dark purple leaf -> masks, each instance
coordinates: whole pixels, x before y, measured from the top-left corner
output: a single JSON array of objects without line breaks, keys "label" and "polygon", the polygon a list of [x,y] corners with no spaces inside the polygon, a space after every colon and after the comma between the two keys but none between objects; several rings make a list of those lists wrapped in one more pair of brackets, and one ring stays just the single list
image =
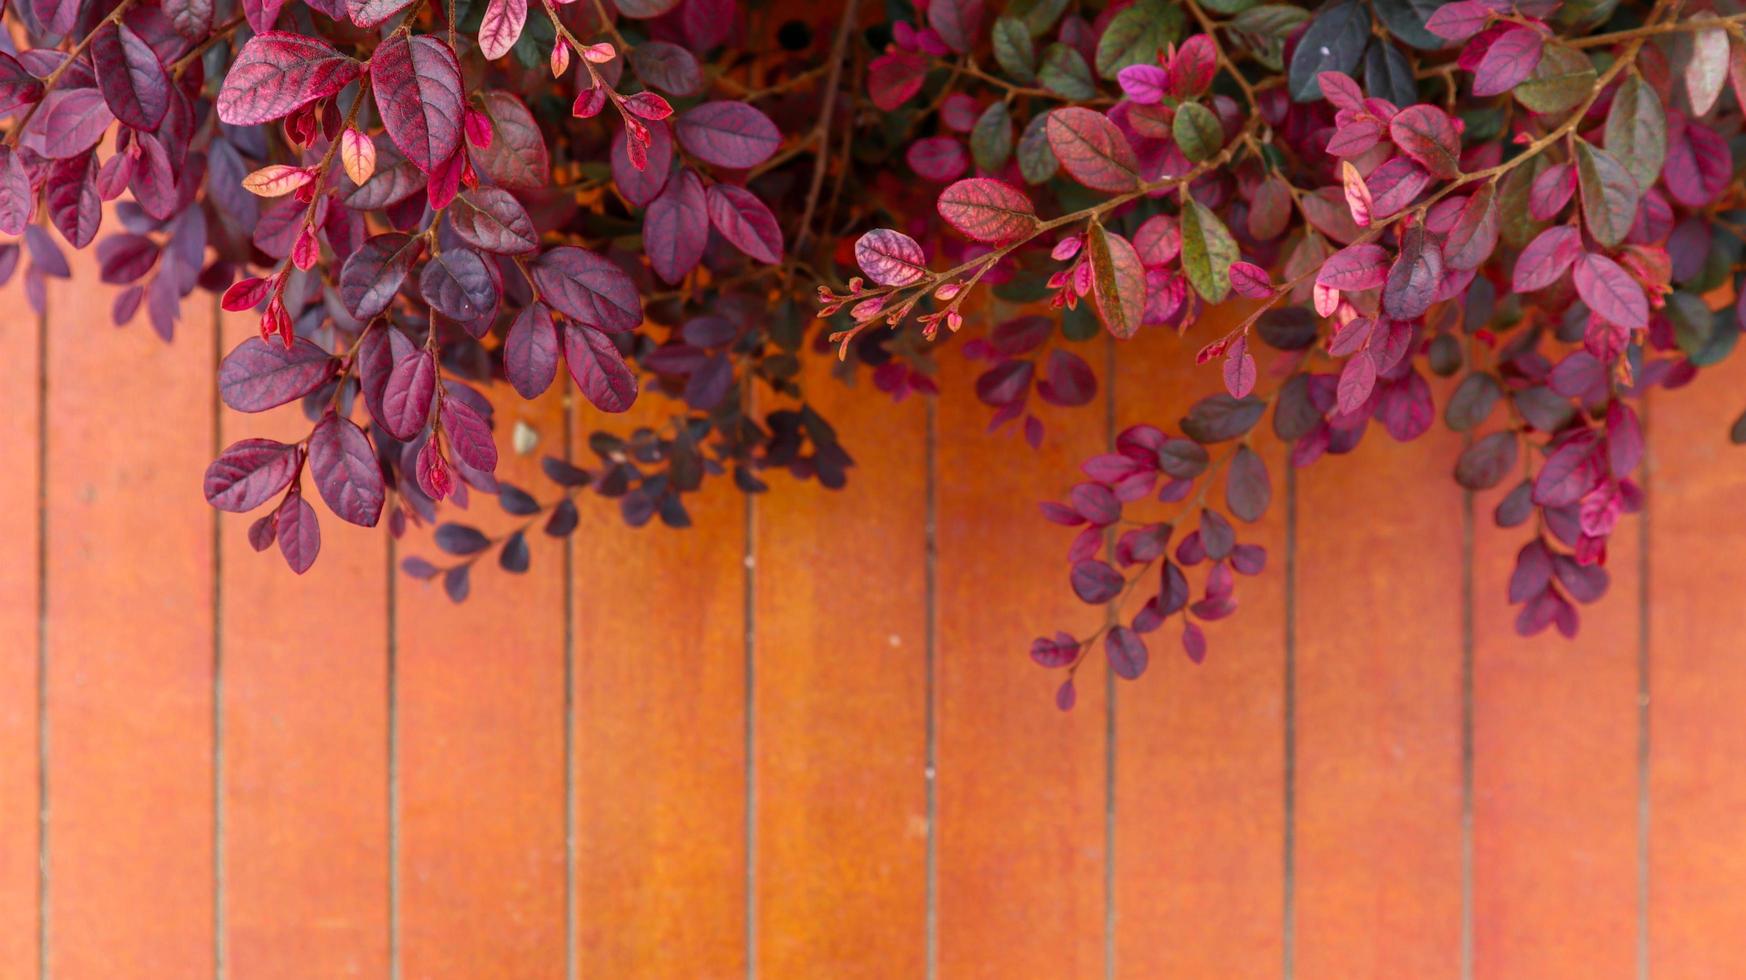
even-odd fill
[{"label": "dark purple leaf", "polygon": [[670,176],[674,151],[670,127],[663,121],[645,127],[649,139],[644,154],[643,164],[640,168],[630,158],[627,130],[619,129],[612,138],[610,158],[613,177],[620,193],[634,206],[645,207],[659,196]]},{"label": "dark purple leaf", "polygon": [[1390,270],[1384,287],[1383,306],[1390,316],[1399,320],[1411,320],[1423,315],[1430,307],[1444,274],[1443,256],[1440,247],[1425,232],[1422,225],[1416,225],[1403,235],[1400,253]]},{"label": "dark purple leaf", "polygon": [[747,189],[727,184],[713,184],[706,190],[707,208],[710,223],[725,239],[750,257],[771,264],[780,263],[784,243],[781,228],[766,205]]},{"label": "dark purple leaf", "polygon": [[1573,277],[1578,294],[1591,311],[1617,326],[1633,330],[1647,328],[1649,310],[1647,297],[1641,285],[1615,261],[1603,255],[1587,253],[1576,260]]},{"label": "dark purple leaf", "polygon": [[34,205],[34,192],[20,156],[9,147],[0,146],[0,233],[15,237],[23,235],[29,222]]},{"label": "dark purple leaf", "polygon": [[483,251],[504,255],[516,255],[534,251],[539,245],[538,235],[524,208],[511,194],[501,188],[481,187],[459,194],[446,211],[451,228],[461,240]]},{"label": "dark purple leaf", "polygon": [[102,215],[102,204],[95,185],[98,166],[94,153],[85,156],[56,161],[50,166],[45,188],[45,197],[51,220],[69,243],[76,249],[83,249],[95,238]]},{"label": "dark purple leaf", "polygon": [[708,242],[709,223],[706,194],[698,177],[689,170],[683,168],[667,182],[661,195],[648,206],[644,220],[644,248],[657,275],[669,284],[677,284],[700,261]]},{"label": "dark purple leaf", "polygon": [[549,309],[542,303],[534,303],[517,315],[506,337],[503,350],[505,375],[517,392],[527,399],[535,398],[549,387],[555,376],[559,355],[558,338]]},{"label": "dark purple leaf", "polygon": [[277,511],[275,523],[278,543],[282,555],[291,569],[298,574],[303,574],[312,566],[320,550],[321,540],[318,518],[312,507],[294,487],[287,495]]},{"label": "dark purple leaf", "polygon": [[1089,559],[1076,563],[1071,571],[1070,580],[1073,591],[1084,602],[1095,605],[1109,602],[1119,594],[1124,584],[1123,575],[1104,561]]},{"label": "dark purple leaf", "polygon": [[433,538],[437,546],[446,553],[458,556],[466,556],[479,553],[490,547],[491,539],[478,529],[470,526],[456,523],[443,523],[437,527]]},{"label": "dark purple leaf", "polygon": [[360,321],[368,321],[385,311],[399,291],[407,275],[423,251],[424,237],[411,237],[397,231],[370,237],[346,261],[339,275],[339,294],[347,310]]},{"label": "dark purple leaf", "polygon": [[1490,434],[1476,441],[1461,454],[1455,467],[1455,478],[1458,484],[1470,490],[1483,490],[1495,486],[1516,467],[1518,448],[1518,438],[1515,432],[1505,431]]},{"label": "dark purple leaf", "polygon": [[170,80],[154,50],[126,25],[106,21],[95,33],[90,48],[99,87],[114,116],[127,126],[142,130],[156,130],[163,119],[170,101]]},{"label": "dark purple leaf", "polygon": [[1264,515],[1271,499],[1271,487],[1265,463],[1258,454],[1246,446],[1241,446],[1232,459],[1227,476],[1226,501],[1232,515],[1248,522],[1257,521]]},{"label": "dark purple leaf", "polygon": [[444,250],[426,263],[420,279],[420,293],[434,310],[462,323],[469,323],[492,314],[498,306],[500,287],[494,270],[478,252],[470,248],[457,247]]},{"label": "dark purple leaf", "polygon": [[382,395],[382,415],[380,420],[391,435],[400,440],[407,441],[418,435],[428,421],[437,378],[436,360],[426,351],[418,351],[398,360],[389,376]]},{"label": "dark purple leaf", "polygon": [[445,398],[442,403],[441,420],[443,429],[455,458],[466,466],[484,473],[494,473],[498,460],[498,455],[489,426],[481,416],[466,404],[455,398]]},{"label": "dark purple leaf", "polygon": [[1137,633],[1127,627],[1117,626],[1110,629],[1105,638],[1105,651],[1112,670],[1118,676],[1126,680],[1137,680],[1144,672],[1148,664],[1148,653],[1145,643]]},{"label": "dark purple leaf", "polygon": [[704,81],[701,69],[694,55],[681,46],[661,41],[646,41],[639,44],[629,52],[628,59],[631,69],[648,86],[678,97],[687,97],[699,94],[703,88]]}]

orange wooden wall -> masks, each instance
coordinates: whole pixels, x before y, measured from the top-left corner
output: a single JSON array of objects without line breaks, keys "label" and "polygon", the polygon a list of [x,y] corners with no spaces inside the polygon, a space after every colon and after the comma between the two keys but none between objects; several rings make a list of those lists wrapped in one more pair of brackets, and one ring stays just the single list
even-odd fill
[{"label": "orange wooden wall", "polygon": [[[207,510],[199,477],[216,448],[246,434],[295,434],[293,411],[247,419],[216,409],[214,360],[253,326],[191,308],[173,347],[138,326],[114,331],[87,252],[74,284],[54,284],[46,326],[27,315],[18,284],[3,293],[0,527],[0,977],[1302,977],[1746,977],[1746,568],[1746,454],[1724,440],[1746,385],[1741,359],[1649,405],[1650,509],[1615,539],[1612,592],[1576,641],[1516,639],[1501,595],[1520,536],[1490,527],[1491,493],[1468,498],[1447,478],[1460,438],[1437,433],[1405,446],[1375,436],[1355,455],[1276,479],[1276,506],[1255,533],[1271,560],[1198,668],[1162,643],[1144,680],[1120,685],[1088,670],[1075,712],[1055,712],[1052,675],[1028,663],[1030,636],[1097,620],[1065,587],[1064,533],[1036,519],[1035,497],[1073,481],[1073,465],[1133,420],[1170,421],[1218,380],[1187,357],[1198,343],[1150,333],[1123,351],[1109,406],[1057,414],[1040,453],[987,434],[962,361],[947,356],[947,394],[932,405],[818,386],[859,466],[844,493],[791,484],[753,502],[722,488],[703,494],[694,531],[626,530],[607,506],[589,506],[573,545],[536,540],[532,576],[481,572],[466,608],[391,570],[406,544],[326,519],[322,560],[301,580],[245,545],[246,519]],[[541,446],[504,464],[529,487],[540,455],[593,426],[555,393],[533,404],[501,400],[500,420],[533,424]]]}]

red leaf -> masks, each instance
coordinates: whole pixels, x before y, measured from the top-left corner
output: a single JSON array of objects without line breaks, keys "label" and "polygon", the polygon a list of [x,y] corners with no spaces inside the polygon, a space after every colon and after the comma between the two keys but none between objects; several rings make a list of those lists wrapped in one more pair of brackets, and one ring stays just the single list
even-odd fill
[{"label": "red leaf", "polygon": [[0,146],[0,233],[15,237],[23,234],[30,220],[35,201],[35,195],[21,159],[10,147]]},{"label": "red leaf", "polygon": [[1066,107],[1049,112],[1045,126],[1047,139],[1059,162],[1069,175],[1088,188],[1115,193],[1132,190],[1138,185],[1138,163],[1133,150],[1126,137],[1107,117],[1095,111],[1079,107]]},{"label": "red leaf", "polygon": [[232,125],[253,125],[278,119],[313,101],[333,95],[359,76],[361,66],[357,61],[342,55],[322,40],[284,32],[267,32],[250,38],[227,73],[215,103],[220,119]]},{"label": "red leaf", "polygon": [[1577,188],[1577,176],[1574,166],[1566,161],[1550,166],[1534,178],[1529,191],[1529,214],[1535,221],[1549,221],[1558,214],[1569,201]]},{"label": "red leaf", "polygon": [[706,191],[707,208],[710,224],[729,242],[753,259],[772,264],[780,263],[784,246],[783,233],[774,216],[764,202],[745,188],[729,184],[712,184]]},{"label": "red leaf", "polygon": [[1586,253],[1576,260],[1573,277],[1578,294],[1591,311],[1612,323],[1627,329],[1646,329],[1648,325],[1648,302],[1642,286],[1617,263],[1604,255]]},{"label": "red leaf", "polygon": [[43,96],[42,82],[9,54],[0,53],[0,114],[8,114],[21,107],[38,102]]},{"label": "red leaf", "polygon": [[1486,0],[1458,0],[1458,2],[1442,4],[1425,22],[1426,29],[1446,41],[1457,42],[1466,40],[1485,28],[1493,8]]},{"label": "red leaf", "polygon": [[1443,251],[1444,260],[1449,268],[1460,270],[1476,269],[1488,259],[1495,249],[1499,236],[1501,221],[1495,197],[1494,185],[1486,183],[1467,200],[1445,240]]},{"label": "red leaf", "polygon": [[309,440],[309,468],[319,493],[331,511],[343,520],[361,526],[372,527],[377,524],[385,499],[385,488],[381,469],[366,435],[355,423],[330,411],[312,430]]},{"label": "red leaf", "polygon": [[492,60],[506,56],[521,35],[527,16],[527,0],[490,0],[483,15],[478,32],[479,49],[484,57]]},{"label": "red leaf", "polygon": [[1269,274],[1262,267],[1246,262],[1234,262],[1229,269],[1230,282],[1235,291],[1246,297],[1256,299],[1265,299],[1273,296],[1273,288]]},{"label": "red leaf", "polygon": [[1027,195],[1004,181],[988,178],[971,178],[955,182],[940,193],[937,203],[938,213],[953,227],[973,240],[994,244],[1002,244],[1020,238],[1034,229],[1037,221],[1035,207]]},{"label": "red leaf", "polygon": [[862,235],[855,243],[856,263],[872,281],[881,285],[900,286],[911,284],[925,277],[928,271],[925,255],[920,245],[911,237],[890,229],[875,229]]},{"label": "red leaf", "polygon": [[240,412],[259,412],[290,402],[320,387],[333,376],[338,363],[331,355],[307,340],[297,337],[289,348],[276,342],[270,344],[258,337],[250,337],[225,356],[219,367],[219,385],[221,398],[226,405]]},{"label": "red leaf", "polygon": [[532,273],[542,299],[554,309],[576,321],[610,332],[631,331],[642,322],[641,300],[635,285],[624,271],[610,261],[577,247],[562,246],[545,252],[532,266]]},{"label": "red leaf", "polygon": [[681,145],[696,157],[708,163],[733,169],[750,169],[770,158],[781,145],[781,133],[766,115],[750,105],[729,101],[713,101],[696,106],[678,117],[677,132]]},{"label": "red leaf", "polygon": [[1543,507],[1560,507],[1575,503],[1604,479],[1605,462],[1599,444],[1592,431],[1586,431],[1566,441],[1548,456],[1534,478],[1533,501]]},{"label": "red leaf", "polygon": [[1434,177],[1451,180],[1459,175],[1460,137],[1451,118],[1440,109],[1429,105],[1414,105],[1402,110],[1389,123],[1390,137],[1400,150],[1421,164]]},{"label": "red leaf", "polygon": [[75,249],[85,248],[96,237],[102,214],[102,203],[95,184],[98,168],[94,153],[54,162],[45,183],[45,197],[50,216],[56,227]]},{"label": "red leaf", "polygon": [[429,175],[461,147],[464,102],[462,77],[454,54],[445,44],[432,36],[393,36],[374,51],[370,67],[376,105],[388,135],[410,162]]},{"label": "red leaf", "polygon": [[1345,362],[1340,375],[1337,388],[1337,409],[1342,414],[1351,414],[1362,408],[1375,386],[1376,376],[1375,362],[1368,352],[1360,352]]},{"label": "red leaf", "polygon": [[940,135],[917,140],[911,144],[906,152],[906,160],[912,170],[921,177],[937,183],[943,183],[955,179],[969,167],[970,160],[962,143],[952,136]]},{"label": "red leaf", "polygon": [[700,261],[708,241],[709,226],[706,194],[698,177],[688,169],[682,169],[670,179],[661,195],[648,206],[644,219],[644,248],[649,257],[651,267],[660,278],[670,284],[677,284]]},{"label": "red leaf", "polygon": [[489,147],[472,147],[469,153],[477,169],[494,183],[514,191],[545,191],[550,181],[549,155],[541,129],[521,100],[508,93],[494,90],[481,94],[484,110],[492,125],[493,139]]},{"label": "red leaf", "polygon": [[929,68],[929,61],[920,54],[894,50],[878,57],[869,64],[867,85],[869,98],[878,109],[887,112],[896,110],[920,91]]},{"label": "red leaf", "polygon": [[410,5],[413,0],[346,0],[350,18],[355,25],[366,28],[373,27],[386,21]]},{"label": "red leaf", "polygon": [[1506,31],[1494,40],[1474,70],[1473,95],[1487,97],[1507,92],[1530,76],[1540,61],[1544,41],[1539,32],[1531,28],[1518,26]]},{"label": "red leaf", "polygon": [[299,462],[299,447],[266,439],[252,438],[234,443],[226,448],[205,472],[203,487],[205,497],[212,506],[228,512],[243,513],[258,507],[286,487],[297,474]]},{"label": "red leaf", "polygon": [[1239,336],[1226,352],[1222,370],[1223,378],[1227,390],[1234,398],[1243,398],[1253,390],[1257,379],[1257,366],[1254,358],[1248,351],[1246,338]]},{"label": "red leaf", "polygon": [[611,162],[613,177],[621,194],[634,206],[645,207],[656,198],[665,187],[672,171],[673,143],[670,126],[663,124],[644,127],[649,140],[643,152],[645,165],[639,168],[634,165],[630,154],[631,139],[628,129],[622,129],[613,136],[611,147]]},{"label": "red leaf", "polygon": [[95,33],[90,48],[99,86],[107,103],[118,120],[134,129],[155,130],[163,119],[170,101],[170,81],[154,50],[126,25],[106,21]]},{"label": "red leaf", "polygon": [[638,391],[636,376],[627,366],[608,335],[586,326],[572,324],[566,326],[564,333],[565,358],[571,375],[587,399],[603,412],[616,413],[627,411],[635,401]]}]

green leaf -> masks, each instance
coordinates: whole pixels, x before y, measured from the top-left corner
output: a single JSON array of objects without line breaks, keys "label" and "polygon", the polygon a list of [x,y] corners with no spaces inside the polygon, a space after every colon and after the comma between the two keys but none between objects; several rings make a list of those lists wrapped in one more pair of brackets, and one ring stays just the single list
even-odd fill
[{"label": "green leaf", "polygon": [[1154,0],[1142,0],[1111,18],[1100,39],[1095,54],[1097,72],[1106,79],[1113,79],[1120,70],[1131,65],[1155,63],[1163,50],[1180,38],[1184,24],[1184,16],[1180,8]]},{"label": "green leaf", "polygon": [[1087,249],[1092,272],[1093,296],[1100,319],[1111,334],[1119,339],[1127,339],[1137,332],[1141,324],[1146,298],[1145,272],[1137,252],[1123,236],[1108,233],[1101,224],[1094,223],[1088,236]]},{"label": "green leaf", "polygon": [[1425,24],[1430,15],[1444,4],[1439,0],[1373,0],[1373,6],[1377,14],[1392,35],[1410,46],[1424,50],[1435,50],[1448,46],[1449,42],[1427,30]]},{"label": "green leaf", "polygon": [[1544,47],[1541,59],[1530,76],[1513,90],[1513,96],[1523,105],[1536,113],[1561,113],[1576,108],[1592,91],[1596,76],[1594,65],[1582,51],[1563,44],[1551,43]]},{"label": "green leaf", "polygon": [[1047,182],[1055,176],[1059,168],[1059,163],[1047,137],[1046,125],[1049,113],[1043,113],[1033,117],[1022,132],[1016,147],[1017,160],[1021,174],[1029,185],[1039,185]]},{"label": "green leaf", "polygon": [[1651,187],[1659,176],[1666,158],[1666,114],[1659,97],[1651,86],[1633,72],[1623,81],[1614,97],[1606,122],[1604,140],[1607,150],[1614,155],[1642,189]]},{"label": "green leaf", "polygon": [[1040,84],[1046,89],[1071,101],[1083,101],[1093,99],[1097,93],[1091,71],[1078,51],[1064,43],[1057,42],[1050,45],[1045,49],[1038,77]]},{"label": "green leaf", "polygon": [[1028,83],[1036,80],[1035,60],[1036,56],[1031,34],[1022,21],[1012,16],[1004,16],[997,20],[992,29],[992,42],[995,59],[1004,72],[1016,80]]},{"label": "green leaf", "polygon": [[1055,24],[1067,6],[1068,0],[1017,0],[1008,10],[1008,14],[1021,20],[1033,37],[1038,37],[1048,32]]},{"label": "green leaf", "polygon": [[1624,240],[1633,222],[1641,192],[1635,179],[1613,155],[1576,137],[1576,159],[1583,213],[1589,233],[1600,243],[1609,248],[1617,246]]},{"label": "green leaf", "polygon": [[1238,248],[1230,233],[1219,217],[1190,196],[1185,185],[1182,194],[1182,212],[1180,218],[1182,241],[1181,263],[1185,275],[1198,294],[1209,303],[1218,303],[1225,299],[1230,290],[1229,268],[1239,257]]},{"label": "green leaf", "polygon": [[1012,122],[1009,109],[1004,101],[997,101],[990,104],[979,117],[970,135],[970,147],[977,166],[983,170],[991,172],[997,171],[1004,167],[1011,155],[1013,145]]},{"label": "green leaf", "polygon": [[1216,115],[1208,107],[1196,102],[1188,102],[1179,107],[1173,123],[1173,136],[1178,146],[1190,162],[1198,163],[1216,154],[1223,144],[1223,129]]},{"label": "green leaf", "polygon": [[1368,10],[1356,0],[1341,0],[1317,11],[1294,51],[1288,74],[1290,95],[1297,102],[1310,102],[1322,97],[1318,74],[1327,71],[1338,71],[1353,75],[1371,37],[1371,22]]}]

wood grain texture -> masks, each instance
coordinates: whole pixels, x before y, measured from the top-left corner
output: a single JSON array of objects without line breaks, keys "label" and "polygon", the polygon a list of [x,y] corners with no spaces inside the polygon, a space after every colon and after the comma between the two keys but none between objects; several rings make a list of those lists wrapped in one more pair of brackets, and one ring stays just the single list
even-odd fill
[{"label": "wood grain texture", "polygon": [[755,739],[758,794],[758,972],[765,977],[915,977],[926,973],[926,845],[928,840],[926,730],[928,647],[926,612],[927,418],[921,395],[895,406],[872,386],[866,371],[852,389],[829,377],[831,361],[816,357],[806,380],[811,405],[834,425],[847,452],[874,465],[852,467],[846,488],[837,492],[778,473],[768,475],[774,491],[758,499],[754,521],[757,561]]},{"label": "wood grain texture", "polygon": [[[1274,500],[1261,522],[1250,526],[1234,520],[1240,540],[1267,548],[1269,565],[1260,577],[1239,577],[1237,614],[1206,626],[1210,654],[1198,667],[1182,651],[1177,618],[1146,637],[1152,656],[1150,670],[1136,683],[1118,685],[1116,879],[1118,975],[1135,977],[1176,976],[1275,977],[1281,969],[1283,912],[1285,587],[1286,494],[1284,453],[1265,419],[1254,431],[1254,446],[1267,462]],[[1117,429],[1146,421],[1179,436],[1179,420],[1198,398],[1223,390],[1218,364],[1195,366],[1195,351],[1235,326],[1242,309],[1232,306],[1213,311],[1184,338],[1165,330],[1148,330],[1118,348]],[[1170,518],[1183,504],[1130,504],[1134,519]],[[1188,570],[1198,597],[1207,565]],[[1182,517],[1172,543],[1195,527],[1192,517]],[[1209,501],[1223,501],[1223,478],[1215,476]],[[1215,455],[1230,451],[1233,443],[1214,448]]]},{"label": "wood grain texture", "polygon": [[0,317],[0,347],[9,353],[0,369],[0,390],[11,394],[9,410],[0,415],[0,456],[9,461],[7,479],[0,482],[0,649],[7,651],[0,659],[0,802],[0,903],[0,976],[36,977],[38,972],[38,770],[38,666],[40,613],[39,548],[41,475],[39,464],[40,336],[42,321],[29,309],[19,273],[0,292],[0,306],[12,313]]},{"label": "wood grain texture", "polygon": [[[221,610],[225,950],[230,975],[245,978],[383,976],[388,968],[387,662],[386,527],[358,528],[331,515],[306,471],[302,490],[319,514],[323,547],[313,568],[301,577],[289,571],[276,548],[257,554],[246,540],[248,526],[270,506],[248,515],[224,514],[221,526]],[[307,438],[311,424],[296,404],[253,416],[221,409],[221,443],[257,436],[293,442]],[[220,314],[226,351],[259,331],[254,314]]]},{"label": "wood grain texture", "polygon": [[[404,977],[562,977],[565,969],[566,859],[564,725],[564,568],[561,543],[543,535],[535,522],[528,537],[533,565],[524,576],[499,569],[496,547],[481,554],[471,576],[471,598],[458,607],[443,594],[439,582],[398,581],[396,606],[399,811],[399,938]],[[500,384],[490,388],[500,452],[498,477],[551,500],[556,493],[539,473],[539,452],[521,457],[508,448],[517,419],[535,427],[546,450],[563,444],[563,392],[556,388],[530,403]],[[447,510],[442,519],[472,524],[497,537],[528,520],[505,515],[495,498],[474,493],[469,511]],[[440,554],[422,534],[409,534],[399,554],[419,553],[444,566],[457,560]]]},{"label": "wood grain texture", "polygon": [[1736,350],[1727,363],[1705,371],[1689,388],[1653,395],[1648,418],[1651,451],[1649,597],[1651,676],[1651,737],[1650,948],[1654,976],[1716,978],[1746,975],[1746,946],[1732,940],[1746,929],[1746,774],[1739,761],[1746,756],[1746,732],[1738,707],[1746,695],[1746,662],[1740,657],[1746,623],[1746,525],[1740,518],[1741,501],[1746,498],[1746,450],[1727,442],[1727,427],[1746,405],[1746,357]]},{"label": "wood grain texture", "polygon": [[[575,536],[575,652],[574,671],[577,933],[579,970],[584,977],[737,977],[746,971],[747,852],[746,795],[746,504],[742,493],[718,480],[687,500],[693,528],[626,527],[615,503],[585,491],[578,501],[583,522]],[[596,429],[626,435],[637,426],[664,423],[673,404],[646,392],[627,416],[604,416],[578,398],[576,457],[593,467],[585,436]]]},{"label": "wood grain texture", "polygon": [[1043,408],[1050,428],[1042,450],[1031,452],[1012,428],[985,435],[992,411],[972,394],[976,370],[953,345],[944,351],[938,421],[938,897],[939,972],[942,977],[1101,976],[1105,968],[1105,822],[1107,810],[1106,662],[1098,649],[1078,674],[1078,706],[1066,714],[1054,708],[1054,693],[1063,673],[1042,670],[1027,657],[1032,638],[1062,629],[1085,637],[1103,622],[1103,610],[1081,604],[1069,589],[1066,551],[1074,531],[1045,523],[1037,502],[1066,494],[1082,460],[1105,449],[1108,433],[1102,405],[1066,410]]},{"label": "wood grain texture", "polygon": [[1519,607],[1505,604],[1516,553],[1533,535],[1532,525],[1499,530],[1491,511],[1514,481],[1476,497],[1475,510],[1474,581],[1473,805],[1474,969],[1476,977],[1635,977],[1637,934],[1637,668],[1639,641],[1638,525],[1626,518],[1609,546],[1610,590],[1598,603],[1581,608],[1581,632],[1568,641],[1551,629],[1533,639],[1521,639],[1512,628]]},{"label": "wood grain texture", "polygon": [[1462,517],[1460,488],[1447,477],[1460,450],[1459,437],[1437,427],[1414,442],[1398,445],[1373,423],[1361,446],[1348,457],[1323,459],[1298,474],[1297,615],[1296,977],[1455,977],[1461,964]]},{"label": "wood grain texture", "polygon": [[173,345],[157,339],[142,316],[119,331],[108,326],[113,289],[99,287],[96,256],[90,250],[69,254],[74,279],[50,285],[48,510],[46,515],[48,632],[49,971],[63,978],[112,977],[120,964],[142,976],[209,976],[213,968],[213,518],[199,491],[213,433],[214,339],[211,301],[198,297],[185,305]]}]

